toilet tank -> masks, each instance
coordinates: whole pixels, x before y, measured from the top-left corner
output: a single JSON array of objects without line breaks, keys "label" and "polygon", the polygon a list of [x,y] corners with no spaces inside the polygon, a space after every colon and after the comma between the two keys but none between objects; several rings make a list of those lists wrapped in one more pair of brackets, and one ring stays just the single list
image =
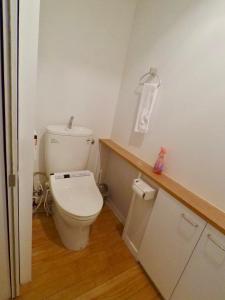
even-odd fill
[{"label": "toilet tank", "polygon": [[83,127],[74,127],[71,129],[66,128],[64,125],[51,125],[46,128],[45,141],[45,155],[46,173],[48,174],[58,172],[65,172],[69,171],[82,170],[86,169],[91,145],[93,141],[92,136],[92,132],[90,129]]}]

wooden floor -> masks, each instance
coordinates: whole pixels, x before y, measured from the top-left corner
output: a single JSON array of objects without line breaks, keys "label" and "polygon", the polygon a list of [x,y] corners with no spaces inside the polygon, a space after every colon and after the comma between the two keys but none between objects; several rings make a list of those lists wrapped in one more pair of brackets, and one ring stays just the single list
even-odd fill
[{"label": "wooden floor", "polygon": [[61,300],[84,299],[82,300],[95,299],[125,299],[156,300],[161,299],[152,285],[148,278],[129,252],[121,238],[122,226],[108,207],[105,207],[92,228],[90,242],[88,247],[82,251],[76,252],[71,251],[64,248],[56,231],[52,218],[41,214],[37,215],[33,220],[33,281],[21,287],[21,295],[18,299],[27,299],[34,300],[38,299]]}]

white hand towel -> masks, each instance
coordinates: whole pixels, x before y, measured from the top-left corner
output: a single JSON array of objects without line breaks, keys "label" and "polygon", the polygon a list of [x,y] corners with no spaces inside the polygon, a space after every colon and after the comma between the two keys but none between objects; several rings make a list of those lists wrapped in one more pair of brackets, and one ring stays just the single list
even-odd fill
[{"label": "white hand towel", "polygon": [[138,112],[134,131],[140,133],[144,133],[148,132],[151,116],[153,110],[157,95],[158,89],[158,85],[154,83],[145,83],[143,86]]}]

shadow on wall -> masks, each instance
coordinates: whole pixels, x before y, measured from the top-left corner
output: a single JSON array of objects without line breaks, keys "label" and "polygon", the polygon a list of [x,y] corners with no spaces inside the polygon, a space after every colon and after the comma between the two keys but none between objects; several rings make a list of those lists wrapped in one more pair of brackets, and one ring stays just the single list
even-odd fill
[{"label": "shadow on wall", "polygon": [[109,187],[109,203],[114,212],[118,217],[123,224],[127,216],[130,203],[132,196],[132,188],[133,179],[137,177],[139,171],[127,162],[112,152],[108,152],[107,164],[105,165],[106,171],[102,178],[102,182],[105,182]]}]

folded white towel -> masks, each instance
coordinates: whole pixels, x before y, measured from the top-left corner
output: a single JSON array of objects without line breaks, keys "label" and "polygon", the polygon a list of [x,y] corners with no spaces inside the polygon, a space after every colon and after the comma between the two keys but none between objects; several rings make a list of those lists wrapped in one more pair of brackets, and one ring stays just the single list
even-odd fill
[{"label": "folded white towel", "polygon": [[158,84],[152,83],[144,83],[143,87],[140,101],[138,111],[135,127],[134,131],[140,133],[145,133],[149,130],[149,126],[151,115],[153,110],[157,95],[158,89]]}]

